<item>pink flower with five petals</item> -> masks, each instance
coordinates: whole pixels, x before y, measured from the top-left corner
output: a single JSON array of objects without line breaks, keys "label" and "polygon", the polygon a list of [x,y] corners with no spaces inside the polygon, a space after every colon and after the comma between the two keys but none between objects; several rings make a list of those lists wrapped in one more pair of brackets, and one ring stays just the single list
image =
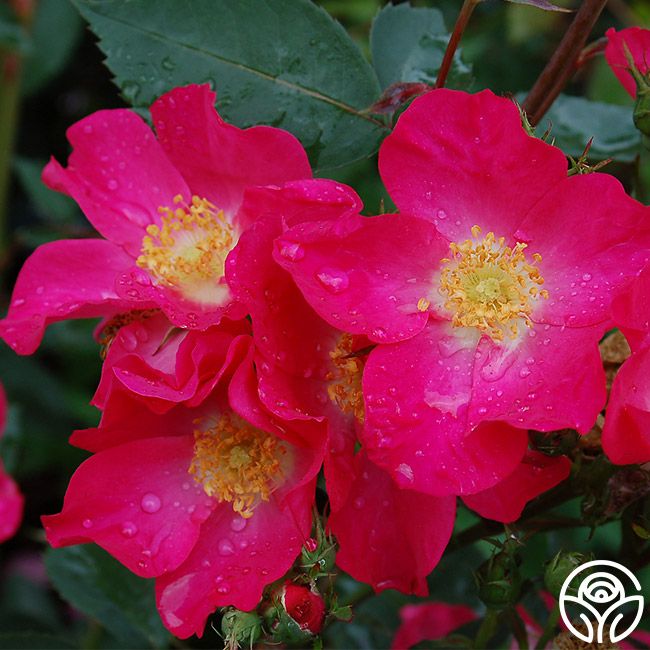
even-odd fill
[{"label": "pink flower with five petals", "polygon": [[[609,307],[614,291],[638,273],[650,256],[649,209],[627,196],[617,179],[602,173],[568,177],[566,160],[561,151],[525,133],[516,106],[486,90],[475,95],[438,89],[414,101],[380,149],[380,172],[401,213],[368,218],[351,216],[335,221],[301,224],[288,230],[276,244],[275,260],[290,272],[311,306],[332,325],[350,333],[364,335],[379,345],[371,352],[362,380],[367,416],[361,440],[371,460],[388,471],[400,486],[436,495],[473,494],[488,489],[516,470],[528,444],[524,427],[545,431],[568,427],[588,432],[605,401],[605,381],[596,343],[610,324]],[[284,256],[290,243],[301,255]]]},{"label": "pink flower with five petals", "polygon": [[[256,607],[265,586],[282,576],[291,567],[310,531],[316,476],[322,462],[325,439],[320,426],[311,422],[284,422],[269,412],[258,400],[252,341],[248,335],[213,329],[200,333],[180,332],[181,342],[163,339],[157,348],[162,351],[156,367],[147,366],[151,350],[131,351],[113,347],[109,351],[110,373],[130,368],[127,374],[107,385],[104,413],[99,428],[75,433],[71,442],[96,453],[81,465],[71,479],[61,513],[42,518],[50,544],[56,547],[95,541],[136,574],[156,578],[157,605],[164,624],[179,638],[202,634],[206,619],[217,607],[231,605],[246,610]],[[161,334],[160,324],[150,320],[132,325],[147,327],[149,334]],[[185,372],[195,353],[208,354],[209,359],[200,358],[193,372]],[[193,379],[197,377],[216,377],[206,385]],[[196,341],[196,336],[209,337],[210,347]],[[188,379],[174,385],[173,377]]]},{"label": "pink flower with five petals", "polygon": [[140,117],[128,109],[98,111],[69,128],[68,137],[73,147],[66,169],[53,159],[42,172],[46,185],[72,196],[104,239],[64,240],[43,245],[28,259],[17,280],[7,318],[0,322],[0,336],[22,355],[35,350],[48,323],[65,319],[115,315],[132,310],[162,309],[175,325],[202,329],[219,322],[222,317],[240,318],[247,312],[233,300],[224,275],[226,258],[251,222],[237,213],[246,188],[312,177],[305,150],[290,133],[264,125],[243,130],[224,123],[214,109],[215,94],[206,86],[193,85],[169,91],[152,105],[151,111],[157,137]]}]

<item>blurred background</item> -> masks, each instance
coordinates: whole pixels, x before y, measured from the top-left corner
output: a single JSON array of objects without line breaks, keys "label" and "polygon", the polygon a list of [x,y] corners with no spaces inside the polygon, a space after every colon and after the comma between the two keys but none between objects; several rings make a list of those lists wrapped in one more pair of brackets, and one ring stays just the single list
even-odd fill
[{"label": "blurred background", "polygon": [[[51,326],[39,351],[31,357],[18,357],[0,341],[0,380],[6,388],[10,409],[6,432],[0,443],[0,455],[26,497],[25,518],[17,535],[0,546],[0,634],[0,647],[104,648],[153,647],[220,647],[220,639],[208,628],[203,641],[172,642],[156,621],[150,584],[132,577],[98,550],[88,555],[71,548],[51,569],[55,584],[72,575],[79,589],[67,598],[82,604],[89,617],[63,602],[46,572],[43,557],[46,545],[38,517],[59,511],[69,477],[86,454],[66,444],[71,431],[96,425],[99,413],[88,404],[99,378],[100,360],[91,322],[67,322]],[[102,61],[103,56],[73,5],[66,0],[1,0],[0,9],[0,181],[0,311],[4,315],[19,268],[36,246],[55,239],[93,237],[94,233],[72,200],[45,189],[39,174],[51,154],[63,162],[69,153],[65,129],[94,110],[126,106]],[[471,90],[490,88],[497,93],[525,93],[532,85],[571,20],[571,14],[552,13],[496,0],[489,0],[478,6],[462,42],[462,56],[472,77]],[[343,576],[338,583],[343,598],[360,604],[353,624],[334,624],[326,634],[325,647],[386,648],[397,626],[397,608],[409,599],[390,591],[372,598],[366,588]],[[486,543],[475,543],[449,553],[430,578],[432,598],[478,606],[471,573],[490,552]],[[566,92],[598,101],[631,107],[632,103],[611,72],[600,54],[583,65]],[[561,547],[583,549],[589,536],[589,528],[574,528],[533,537],[526,547],[524,573],[539,581],[543,563]],[[380,0],[324,0],[318,3],[339,20],[369,56],[368,34],[373,17],[385,3]],[[326,173],[357,188],[364,200],[367,214],[390,209],[390,202],[381,187],[374,158]],[[608,27],[650,26],[650,3],[646,0],[610,0],[592,36],[600,39]],[[647,156],[640,159],[635,150],[609,167],[639,199],[648,202],[650,166]],[[600,526],[588,544],[598,557],[615,559],[621,543],[618,524]],[[448,29],[452,29],[461,0],[415,1],[411,4],[441,9]],[[89,558],[96,560],[91,569],[102,574],[93,588],[84,589]],[[149,601],[148,609],[129,614],[127,602]],[[542,603],[531,593],[529,608],[544,619]],[[471,526],[476,520],[466,511],[459,519],[459,528]],[[578,154],[589,136],[574,139],[570,153]],[[101,580],[105,580],[112,601],[102,601]],[[578,502],[561,511],[569,516],[578,515]],[[554,0],[563,6],[576,7],[576,0]],[[611,122],[606,128],[616,130],[619,125]]]}]

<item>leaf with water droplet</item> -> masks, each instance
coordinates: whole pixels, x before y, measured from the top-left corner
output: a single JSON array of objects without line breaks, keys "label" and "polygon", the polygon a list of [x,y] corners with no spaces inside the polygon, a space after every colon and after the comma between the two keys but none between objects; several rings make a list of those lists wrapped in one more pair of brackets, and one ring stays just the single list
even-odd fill
[{"label": "leaf with water droplet", "polygon": [[[217,80],[218,108],[226,119],[241,127],[257,124],[280,125],[299,138],[309,154],[313,165],[321,169],[334,167],[366,157],[376,151],[381,140],[390,130],[365,110],[379,98],[379,88],[374,71],[347,32],[322,9],[309,0],[236,0],[191,0],[191,11],[179,0],[156,0],[156,10],[152,12],[150,0],[73,0],[76,6],[100,40],[99,45],[125,99],[137,108],[147,108],[155,98],[174,87],[212,79]],[[152,62],[157,60],[159,75],[142,75],[152,70]]]}]

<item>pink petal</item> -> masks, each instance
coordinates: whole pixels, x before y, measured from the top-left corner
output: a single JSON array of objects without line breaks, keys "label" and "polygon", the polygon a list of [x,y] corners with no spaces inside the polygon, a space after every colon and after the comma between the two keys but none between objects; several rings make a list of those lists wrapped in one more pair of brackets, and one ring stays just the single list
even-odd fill
[{"label": "pink petal", "polygon": [[365,334],[375,342],[391,342],[409,338],[423,329],[428,317],[426,304],[421,311],[418,307],[422,299],[426,301],[432,289],[432,275],[448,251],[448,243],[438,235],[434,227],[425,221],[398,215],[383,215],[369,218],[351,215],[342,219],[296,226],[285,233],[276,241],[275,260],[290,272],[308,302],[330,325],[354,334]]},{"label": "pink petal", "polygon": [[97,453],[82,464],[71,478],[61,513],[42,517],[49,543],[56,547],[93,541],[105,549],[136,574],[145,577],[157,576],[175,569],[185,560],[196,543],[202,525],[217,502],[208,497],[188,472],[193,453],[194,439],[190,435],[138,440]]},{"label": "pink petal", "polygon": [[461,92],[443,89],[432,91],[415,100],[401,116],[393,133],[386,138],[380,150],[379,159],[380,172],[389,193],[401,212],[428,219],[450,240],[463,241],[469,237],[472,226],[478,225],[486,231],[491,230],[498,236],[510,237],[526,214],[547,191],[566,177],[567,168],[566,159],[560,150],[526,134],[522,127],[518,110],[511,100],[497,97],[488,90],[472,95]]},{"label": "pink petal", "polygon": [[312,481],[291,494],[284,505],[280,505],[274,498],[259,505],[250,519],[246,520],[235,514],[227,504],[218,508],[202,527],[201,535],[189,557],[178,569],[159,578],[156,583],[158,608],[164,624],[178,638],[187,638],[194,634],[201,636],[208,616],[218,607],[232,605],[242,610],[251,610],[258,604],[265,586],[283,576],[292,565],[311,529],[311,510],[315,485]]},{"label": "pink petal", "polygon": [[474,429],[468,425],[467,416],[475,354],[476,337],[469,338],[444,321],[431,321],[422,333],[408,341],[388,346],[379,346],[372,351],[364,371],[363,388],[366,401],[366,424],[361,437],[371,459],[389,472],[401,487],[436,495],[467,494],[487,489],[512,472],[522,458],[527,445],[526,432],[498,422],[484,422]]},{"label": "pink petal", "polygon": [[110,398],[104,406],[104,410],[99,427],[75,431],[70,438],[70,443],[85,450],[95,452],[114,447],[136,440],[161,436],[182,436],[192,433],[195,427],[193,421],[199,417],[213,414],[217,407],[209,401],[205,401],[199,408],[188,409],[183,405],[178,405],[151,397],[144,399],[135,395],[119,383],[110,392]]},{"label": "pink petal", "polygon": [[[228,259],[227,278],[236,298],[246,305],[252,320],[256,346],[265,357],[282,367],[286,372],[307,378],[321,375],[329,370],[329,353],[340,333],[322,320],[307,303],[290,275],[275,262],[272,256],[274,239],[282,234],[283,222],[325,216],[337,218],[351,207],[330,202],[328,191],[323,197],[298,192],[295,186],[278,190],[261,189],[247,195],[244,212],[259,213],[269,208],[277,212],[271,215],[263,216],[243,233],[236,248]],[[313,180],[307,187],[321,182]]]},{"label": "pink petal", "polygon": [[617,31],[613,27],[607,30],[606,35],[608,42],[605,52],[605,57],[613,72],[630,95],[634,98],[637,92],[637,87],[633,77],[629,71],[629,65],[625,51],[625,45],[630,53],[635,65],[641,74],[647,74],[650,69],[650,30],[637,27],[632,27]]},{"label": "pink petal", "polygon": [[534,329],[524,334],[519,342],[497,344],[484,336],[478,351],[473,370],[472,400],[469,411],[469,419],[472,424],[487,420],[501,420],[517,427],[530,428],[546,431],[563,428],[574,428],[584,433],[590,430],[606,400],[605,377],[597,344],[604,331],[604,327],[569,328],[537,324]]},{"label": "pink petal", "polygon": [[156,315],[139,322],[135,322],[121,328],[112,343],[102,369],[102,378],[93,402],[99,408],[103,408],[115,379],[136,395],[174,403],[184,402],[189,406],[197,405],[210,393],[228,367],[241,360],[247,351],[250,339],[246,336],[238,338],[238,334],[245,334],[249,328],[246,320],[235,323],[226,322],[222,327],[214,327],[202,332],[175,328],[163,315]]},{"label": "pink petal", "polygon": [[436,497],[398,488],[388,474],[369,461],[363,450],[354,457],[355,479],[343,508],[331,513],[329,524],[341,547],[337,555],[337,564],[357,580],[371,584],[376,591],[392,589],[423,596],[428,594],[426,577],[438,563],[451,536],[455,517],[456,504],[454,497]]},{"label": "pink petal", "polygon": [[151,112],[160,143],[174,164],[182,173],[193,193],[209,200],[232,217],[241,203],[245,188],[257,185],[279,184],[291,180],[310,178],[312,174],[305,151],[293,135],[280,129],[264,126],[255,127],[243,130],[223,122],[214,108],[216,95],[204,84],[177,88],[165,94],[152,105]]},{"label": "pink petal", "polygon": [[647,307],[647,303],[650,296],[650,264],[632,282],[618,293],[612,301],[612,315],[616,325],[621,329],[633,350],[640,349],[650,334],[650,312]]},{"label": "pink petal", "polygon": [[603,449],[612,462],[619,464],[644,463],[650,461],[650,348],[646,347],[635,352],[620,368],[615,378],[611,389],[602,436]]},{"label": "pink petal", "polygon": [[406,650],[423,641],[440,639],[448,635],[458,628],[476,619],[477,615],[468,607],[461,605],[451,605],[440,602],[426,602],[428,603],[406,605],[399,610],[400,618],[402,622],[391,645],[392,650]]},{"label": "pink petal", "polygon": [[352,187],[327,179],[310,179],[306,180],[286,182],[280,186],[254,187],[246,189],[243,203],[237,214],[236,223],[244,231],[259,219],[273,217],[280,220],[284,228],[307,222],[336,219],[348,214],[359,214],[364,205]]},{"label": "pink petal", "polygon": [[13,479],[4,472],[4,467],[0,459],[0,542],[7,540],[15,534],[19,527],[23,516],[24,499]]},{"label": "pink petal", "polygon": [[225,290],[219,304],[213,303],[199,303],[184,297],[180,290],[153,282],[149,274],[140,268],[135,268],[128,272],[121,274],[117,283],[117,291],[120,296],[147,303],[154,304],[161,309],[173,324],[184,329],[204,329],[218,324],[225,318],[233,320],[238,320],[246,316],[245,307],[233,300],[224,278],[214,281]]},{"label": "pink petal", "polygon": [[[127,311],[133,308],[133,300],[126,296],[122,298],[115,293],[116,279],[119,273],[133,265],[132,259],[114,244],[100,239],[55,241],[41,246],[28,258],[18,277],[7,316],[0,323],[0,335],[18,354],[31,354],[39,346],[45,327],[51,323],[70,318],[85,318],[101,316],[110,316],[120,311]],[[145,304],[144,308],[152,306]]]},{"label": "pink petal", "polygon": [[173,196],[181,194],[187,199],[190,195],[188,188],[178,171],[174,168],[144,121],[132,111],[124,109],[98,111],[68,128],[67,135],[73,149],[65,169],[53,158],[43,171],[43,180],[51,188],[72,196],[98,231],[108,239],[123,247],[133,256],[139,255],[146,226],[158,219],[158,206],[173,206]]},{"label": "pink petal", "polygon": [[594,173],[569,177],[551,189],[528,214],[517,234],[517,239],[528,243],[530,251],[540,253],[543,260],[537,265],[545,282],[544,287],[549,291],[549,299],[541,302],[532,317],[534,321],[577,327],[608,321],[612,294],[639,273],[650,257],[650,209],[628,196],[618,180],[606,174]]},{"label": "pink petal", "polygon": [[560,483],[569,475],[571,466],[569,459],[563,456],[553,457],[546,456],[538,452],[529,450],[520,464],[513,473],[491,488],[473,495],[463,496],[464,503],[483,517],[506,523],[516,521],[520,516],[527,502]]}]

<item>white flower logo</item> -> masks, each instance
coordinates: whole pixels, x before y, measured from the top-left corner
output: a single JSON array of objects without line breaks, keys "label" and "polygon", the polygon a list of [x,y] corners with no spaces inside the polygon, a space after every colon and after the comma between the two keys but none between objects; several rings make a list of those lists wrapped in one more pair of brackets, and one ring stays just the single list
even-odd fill
[{"label": "white flower logo", "polygon": [[[624,584],[620,577],[610,570],[588,573],[581,582],[576,596],[567,595],[568,588],[578,575],[591,568],[611,567],[619,572],[634,586],[636,592],[641,592],[641,586],[635,575],[620,563],[604,560],[596,560],[585,563],[574,569],[564,582],[559,598],[560,613],[563,621],[571,633],[587,643],[603,643],[604,627],[609,624],[609,636],[612,643],[616,643],[631,634],[636,628],[643,614],[644,598],[639,594],[626,596]],[[576,629],[566,611],[567,602],[578,609],[580,618],[586,626],[586,634]],[[636,604],[635,619],[620,632],[618,628],[626,610],[630,604]],[[598,624],[594,630],[594,622]]]}]

